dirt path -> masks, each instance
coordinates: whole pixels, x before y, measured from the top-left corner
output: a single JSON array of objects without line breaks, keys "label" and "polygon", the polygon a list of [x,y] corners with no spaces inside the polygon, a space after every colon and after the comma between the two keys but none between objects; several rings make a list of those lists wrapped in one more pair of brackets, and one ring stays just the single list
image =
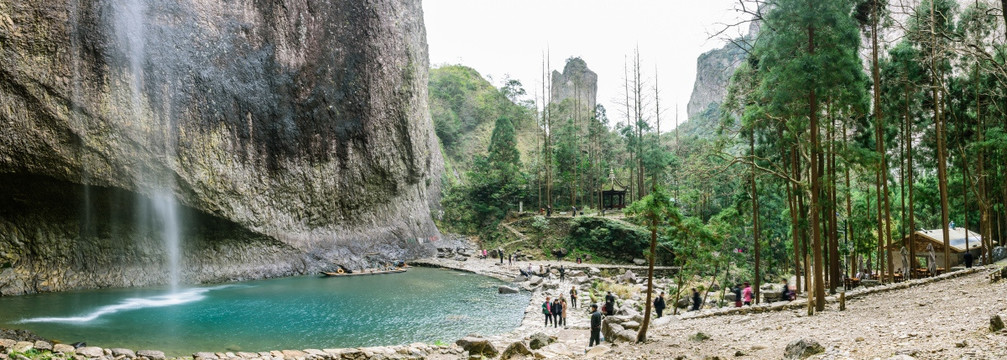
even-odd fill
[{"label": "dirt path", "polygon": [[[1007,334],[988,331],[990,315],[1007,312],[1007,282],[989,283],[984,272],[974,274],[911,288],[870,295],[847,303],[847,310],[841,312],[834,304],[816,316],[808,317],[805,311],[799,310],[675,321],[663,327],[656,328],[652,335],[654,342],[639,346],[616,347],[614,354],[620,358],[675,358],[683,354],[689,358],[703,358],[709,356],[744,359],[782,358],[788,342],[804,338],[816,340],[829,350],[819,358],[885,359],[898,354],[905,354],[920,359],[1007,359]],[[696,341],[688,338],[701,331],[711,337],[705,341]]]}]

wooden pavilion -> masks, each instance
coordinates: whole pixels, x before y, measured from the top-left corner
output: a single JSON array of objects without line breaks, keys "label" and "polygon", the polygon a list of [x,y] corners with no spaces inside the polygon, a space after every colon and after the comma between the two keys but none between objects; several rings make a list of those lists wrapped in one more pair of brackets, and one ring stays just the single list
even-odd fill
[{"label": "wooden pavilion", "polygon": [[901,242],[892,245],[894,268],[901,272],[902,264],[900,252],[903,245],[912,243],[916,257],[911,263],[926,265],[927,246],[932,244],[935,254],[937,267],[945,269],[959,265],[963,262],[963,255],[967,252],[972,253],[974,259],[978,260],[981,253],[982,239],[979,234],[961,227],[949,228],[949,258],[950,266],[944,265],[944,238],[942,229],[924,230],[916,231],[904,238]]}]

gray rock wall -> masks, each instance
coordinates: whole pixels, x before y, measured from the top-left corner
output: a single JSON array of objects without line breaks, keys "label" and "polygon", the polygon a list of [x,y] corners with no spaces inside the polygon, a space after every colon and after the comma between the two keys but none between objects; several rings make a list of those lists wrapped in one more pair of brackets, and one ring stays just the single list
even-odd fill
[{"label": "gray rock wall", "polygon": [[582,107],[590,112],[594,110],[596,105],[597,89],[597,74],[588,68],[585,62],[580,57],[575,57],[567,60],[562,73],[554,70],[551,75],[551,103],[558,104],[567,99],[580,99],[580,103]]},{"label": "gray rock wall", "polygon": [[[164,283],[161,247],[152,231],[144,231],[142,212],[151,197],[166,191],[182,204],[184,282],[253,278],[311,272],[337,263],[354,267],[428,254],[428,249],[414,239],[440,236],[430,214],[437,211],[442,164],[427,107],[427,52],[420,0],[132,1],[28,0],[0,3],[0,173],[8,187],[0,195],[0,288],[24,283],[24,293],[98,286],[129,286]],[[51,192],[34,191],[43,182]],[[87,228],[107,229],[88,234]]]}]

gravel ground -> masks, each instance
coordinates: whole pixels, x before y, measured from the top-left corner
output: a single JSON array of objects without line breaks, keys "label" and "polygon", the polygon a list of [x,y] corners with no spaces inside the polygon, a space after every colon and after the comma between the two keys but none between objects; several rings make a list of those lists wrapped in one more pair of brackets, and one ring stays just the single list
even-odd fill
[{"label": "gravel ground", "polygon": [[[848,301],[846,311],[838,311],[837,305],[808,318],[805,310],[715,317],[700,319],[675,321],[652,332],[651,342],[639,346],[625,345],[614,348],[613,358],[658,359],[719,357],[723,359],[782,359],[787,343],[804,338],[815,340],[828,350],[815,358],[885,359],[898,355],[909,355],[918,359],[1007,359],[1007,332],[991,333],[988,328],[991,314],[1007,314],[1007,280],[990,284],[984,272],[970,275],[911,288],[875,294]],[[699,331],[711,336],[709,340],[699,341],[689,339]]]}]

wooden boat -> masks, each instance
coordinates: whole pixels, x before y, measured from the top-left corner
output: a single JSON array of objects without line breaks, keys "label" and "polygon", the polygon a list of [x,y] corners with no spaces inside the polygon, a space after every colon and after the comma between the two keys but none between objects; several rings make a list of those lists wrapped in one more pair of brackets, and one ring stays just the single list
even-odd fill
[{"label": "wooden boat", "polygon": [[345,277],[356,276],[375,275],[388,274],[399,273],[403,273],[408,270],[405,268],[397,268],[392,270],[365,271],[360,271],[352,273],[348,273],[340,271],[334,272],[321,272],[319,273],[325,277]]}]

